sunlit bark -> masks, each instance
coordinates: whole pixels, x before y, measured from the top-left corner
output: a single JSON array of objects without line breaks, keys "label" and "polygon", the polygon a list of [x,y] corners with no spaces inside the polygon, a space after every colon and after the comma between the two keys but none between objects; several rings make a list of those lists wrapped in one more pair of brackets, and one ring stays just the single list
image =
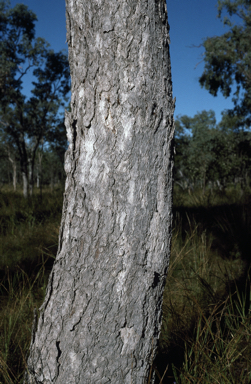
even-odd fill
[{"label": "sunlit bark", "polygon": [[66,113],[66,124],[69,146],[66,154],[65,167],[67,175],[58,253],[49,281],[46,298],[42,307],[36,333],[32,339],[26,382],[61,383],[130,383],[141,384],[146,383],[160,331],[162,298],[170,251],[172,207],[172,147],[174,102],[173,104],[169,51],[169,35],[165,0],[131,1],[105,0],[75,1],[67,0],[67,35],[72,81],[71,113]]}]

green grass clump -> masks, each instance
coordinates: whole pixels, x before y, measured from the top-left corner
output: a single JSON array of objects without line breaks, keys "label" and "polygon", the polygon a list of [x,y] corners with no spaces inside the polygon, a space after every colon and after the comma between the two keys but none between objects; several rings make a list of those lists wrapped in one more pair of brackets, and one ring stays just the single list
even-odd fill
[{"label": "green grass clump", "polygon": [[222,197],[216,196],[213,204],[209,204],[206,196],[197,192],[195,198],[189,196],[180,196],[175,200],[174,213],[174,222],[171,259],[164,295],[163,308],[163,320],[159,351],[156,362],[159,379],[156,383],[174,383],[180,384],[193,383],[251,383],[251,309],[250,276],[251,228],[250,224],[251,210],[249,195],[238,202],[234,193],[232,200],[230,193]]},{"label": "green grass clump", "polygon": [[15,268],[17,264],[37,263],[39,257],[41,260],[42,255],[50,254],[55,254],[57,247],[59,226],[62,208],[62,197],[63,193],[60,189],[57,193],[52,194],[49,192],[43,193],[42,200],[39,194],[35,194],[32,198],[26,199],[20,194],[16,194],[12,192],[0,192],[0,251],[1,256],[0,263],[0,271],[8,266],[10,269]]},{"label": "green grass clump", "polygon": [[1,332],[0,341],[1,350],[0,359],[0,379],[5,383],[20,383],[25,369],[27,353],[29,347],[34,308],[38,308],[42,303],[44,296],[47,283],[47,276],[43,265],[34,278],[29,277],[26,272],[20,269],[14,274],[6,276],[1,283],[0,290],[1,299],[0,322],[0,328]]},{"label": "green grass clump", "polygon": [[34,309],[41,306],[45,293],[49,273],[56,255],[63,197],[63,191],[59,189],[56,193],[44,192],[42,198],[38,193],[28,200],[23,198],[21,193],[13,193],[9,191],[1,191],[0,198],[0,304],[0,383],[12,384],[21,382],[25,370],[27,355],[30,343]]}]

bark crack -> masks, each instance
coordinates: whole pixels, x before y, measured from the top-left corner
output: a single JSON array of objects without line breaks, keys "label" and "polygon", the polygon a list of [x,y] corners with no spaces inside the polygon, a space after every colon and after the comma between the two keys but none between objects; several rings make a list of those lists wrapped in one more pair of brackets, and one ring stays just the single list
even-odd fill
[{"label": "bark crack", "polygon": [[154,279],[152,284],[152,288],[153,288],[157,287],[160,281],[160,274],[156,272],[154,272]]},{"label": "bark crack", "polygon": [[58,353],[57,357],[56,361],[57,359],[57,364],[58,362],[60,366],[60,364],[59,359],[62,353],[61,349],[60,348],[60,341],[56,341],[56,345]]},{"label": "bark crack", "polygon": [[110,29],[104,30],[103,33],[105,34],[111,32],[115,31],[114,30],[114,27],[113,27]]},{"label": "bark crack", "polygon": [[72,123],[72,144],[73,148],[72,149],[72,153],[76,152],[75,151],[76,146],[77,130],[77,121],[75,118]]},{"label": "bark crack", "polygon": [[76,326],[81,322],[82,318],[82,316],[80,316],[79,320],[74,324],[70,330],[70,332],[76,331],[75,330]]}]

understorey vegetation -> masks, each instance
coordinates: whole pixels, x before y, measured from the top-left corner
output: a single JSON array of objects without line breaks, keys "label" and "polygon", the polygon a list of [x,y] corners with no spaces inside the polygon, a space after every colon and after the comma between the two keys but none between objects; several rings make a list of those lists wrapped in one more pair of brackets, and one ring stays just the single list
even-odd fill
[{"label": "understorey vegetation", "polygon": [[175,382],[180,384],[191,383],[250,383],[251,377],[251,310],[250,273],[251,199],[250,190],[243,191],[240,184],[227,187],[224,191],[215,191],[199,189],[193,191],[189,194],[176,186],[174,190],[174,222],[171,259],[167,279],[163,305],[163,322],[156,367],[159,379],[158,383],[171,383]]},{"label": "understorey vegetation", "polygon": [[205,111],[205,110],[192,117],[186,115],[178,116],[176,120],[175,147],[176,152],[175,163],[175,182],[180,188],[189,192],[202,187],[204,194],[208,188],[212,191],[223,191],[229,186],[240,187],[242,191],[250,185],[251,171],[251,133],[248,126],[244,127],[240,125],[239,119],[235,117],[230,117],[225,111],[222,115],[222,120],[217,125],[214,111]]},{"label": "understorey vegetation", "polygon": [[[251,194],[249,189],[243,190],[238,186],[229,186],[223,191],[197,189],[188,193],[178,186],[174,187],[174,214],[172,251],[164,298],[162,329],[157,358],[152,368],[155,372],[156,383],[249,383],[251,379],[251,315],[250,276]],[[42,199],[38,189],[35,189],[32,198],[27,199],[22,196],[22,191],[12,192],[10,187],[5,186],[0,193],[0,256],[0,383],[21,383],[25,369],[31,334],[34,309],[40,307],[44,298],[48,277],[56,255],[63,196],[63,189],[58,185],[53,191],[44,189]]]}]

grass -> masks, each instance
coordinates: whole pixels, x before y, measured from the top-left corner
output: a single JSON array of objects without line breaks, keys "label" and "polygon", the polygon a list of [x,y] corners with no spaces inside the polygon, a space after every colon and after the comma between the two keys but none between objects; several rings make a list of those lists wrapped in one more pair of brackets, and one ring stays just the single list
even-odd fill
[{"label": "grass", "polygon": [[58,232],[61,215],[62,205],[62,196],[63,192],[60,190],[53,194],[49,192],[44,192],[42,199],[39,194],[35,194],[32,199],[26,200],[19,194],[12,193],[8,191],[0,193],[0,235],[1,237],[0,250],[1,257],[0,262],[0,268],[1,270],[7,267],[11,269],[15,269],[17,264],[20,265],[31,263],[32,267],[42,256],[55,254],[57,249],[58,236]]},{"label": "grass", "polygon": [[[228,191],[226,195],[205,196],[199,192],[192,196],[179,195],[179,191],[175,191],[174,198],[174,217],[173,240],[170,264],[164,295],[163,310],[163,321],[158,355],[156,361],[156,369],[163,378],[156,383],[174,383],[180,384],[191,383],[251,383],[251,318],[250,265],[251,245],[248,244],[251,237],[250,219],[251,215],[251,207],[249,194],[238,200],[235,193]],[[164,379],[162,372],[168,367]]]},{"label": "grass", "polygon": [[[174,190],[174,219],[172,249],[169,271],[164,294],[163,309],[163,321],[158,353],[155,363],[156,384],[217,383],[240,383],[247,384],[251,382],[251,318],[250,271],[251,206],[250,193],[242,194],[236,189],[229,189],[223,194],[208,191],[204,194],[197,190],[191,194]],[[2,190],[0,194],[0,332],[0,384],[14,384],[22,382],[29,345],[34,309],[41,305],[45,292],[49,272],[56,254],[63,196],[62,189],[55,192],[44,192],[42,201],[38,193],[30,200],[24,200],[20,194]]]},{"label": "grass", "polygon": [[0,304],[0,383],[12,384],[21,383],[25,368],[26,360],[30,342],[34,308],[38,308],[42,303],[45,293],[48,277],[56,254],[63,197],[63,191],[59,190],[54,193],[44,192],[42,200],[38,193],[29,200],[24,199],[21,194],[2,190],[0,196]]}]

